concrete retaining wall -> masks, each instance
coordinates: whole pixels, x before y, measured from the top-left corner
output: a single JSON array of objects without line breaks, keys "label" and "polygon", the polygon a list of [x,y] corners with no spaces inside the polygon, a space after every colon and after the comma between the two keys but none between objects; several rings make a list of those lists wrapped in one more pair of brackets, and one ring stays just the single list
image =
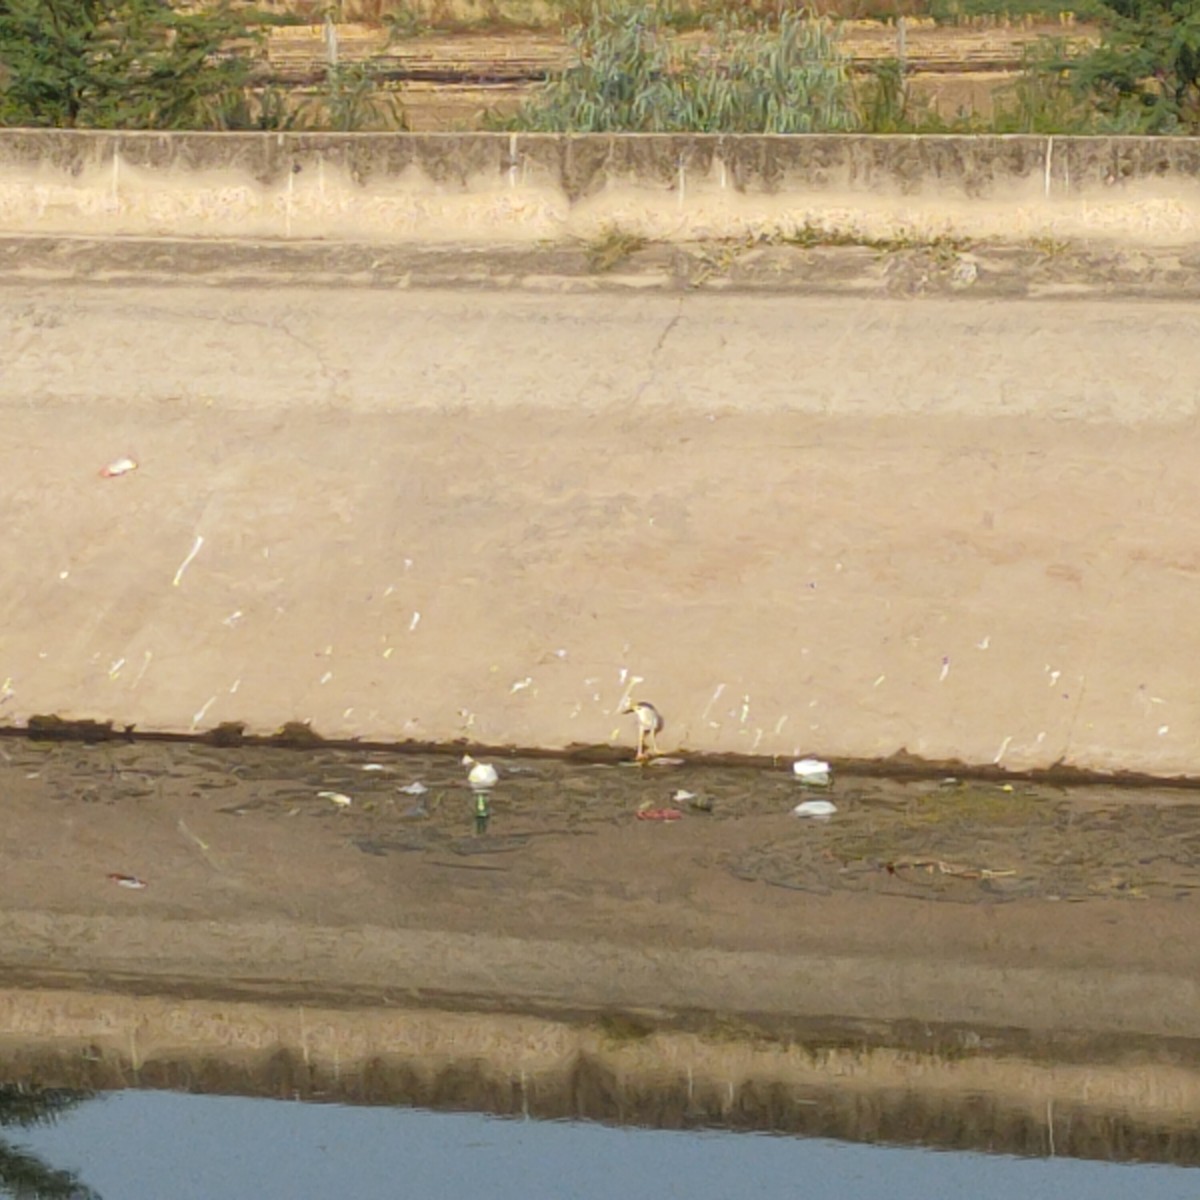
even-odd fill
[{"label": "concrete retaining wall", "polygon": [[954,234],[985,238],[1096,237],[1176,244],[1200,237],[1200,139],[1023,137],[555,135],[461,134],[177,134],[4,130],[0,132],[0,232],[435,241],[491,240],[522,241],[591,234],[610,222],[659,238],[690,239],[788,231],[810,225],[872,237]]}]

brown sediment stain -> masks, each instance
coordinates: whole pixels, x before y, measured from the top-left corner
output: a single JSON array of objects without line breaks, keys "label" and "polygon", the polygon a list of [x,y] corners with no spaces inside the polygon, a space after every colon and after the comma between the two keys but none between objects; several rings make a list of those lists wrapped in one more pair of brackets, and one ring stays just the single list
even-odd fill
[{"label": "brown sediment stain", "polygon": [[1083,573],[1078,567],[1065,563],[1052,563],[1045,568],[1046,577],[1059,581],[1079,585],[1083,583]]}]

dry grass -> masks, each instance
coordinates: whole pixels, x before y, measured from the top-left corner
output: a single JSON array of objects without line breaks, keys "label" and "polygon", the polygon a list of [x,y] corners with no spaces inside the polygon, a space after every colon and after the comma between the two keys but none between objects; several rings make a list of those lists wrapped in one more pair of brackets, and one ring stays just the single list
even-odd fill
[{"label": "dry grass", "polygon": [[597,236],[583,245],[589,270],[595,273],[603,273],[611,270],[648,245],[646,237],[615,225],[604,226]]}]

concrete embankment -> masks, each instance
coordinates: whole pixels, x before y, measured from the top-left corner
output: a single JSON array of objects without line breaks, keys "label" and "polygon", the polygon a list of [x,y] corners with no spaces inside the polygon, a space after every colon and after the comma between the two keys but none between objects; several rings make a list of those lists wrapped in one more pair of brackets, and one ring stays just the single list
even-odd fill
[{"label": "concrete embankment", "polygon": [[499,239],[527,244],[570,235],[590,236],[611,223],[657,239],[728,238],[813,228],[868,237],[1111,238],[1130,243],[1186,244],[1200,235],[1200,139],[1002,136],[803,136],[471,134],[374,135],[104,133],[0,130],[0,231],[29,233],[345,239],[436,243]]},{"label": "concrete embankment", "polygon": [[[1198,226],[1193,140],[1053,139],[235,138],[7,133],[0,137],[0,225],[7,233],[0,300],[4,617],[0,632],[0,717],[17,726],[42,713],[184,734],[235,721],[260,734],[297,719],[330,737],[561,747],[630,738],[615,710],[631,689],[666,712],[664,747],[713,752],[877,758],[899,753],[986,765],[1197,774],[1191,736],[1200,708],[1190,677],[1197,560],[1196,396],[1200,309],[1165,297],[1190,276],[1185,242]],[[754,288],[741,293],[716,250],[700,274],[631,261],[603,295],[580,273],[521,271],[512,242],[621,223],[662,234],[669,210],[680,237],[809,223],[897,231],[1121,235],[1098,270],[1081,243],[1004,261],[954,245],[844,248],[835,295],[821,295],[819,251],[785,247],[811,281],[771,290],[780,260],[761,258]],[[450,234],[465,240],[442,287],[433,267],[415,284],[389,255],[408,238],[407,263]],[[315,233],[360,239],[344,253],[283,243]],[[278,237],[284,242],[179,242],[234,233]],[[78,235],[140,234],[99,253]],[[1142,255],[1141,296],[1129,296],[1128,256]],[[99,469],[128,454],[138,470],[107,480]],[[1047,275],[1040,298],[1025,285],[1038,269]]]}]

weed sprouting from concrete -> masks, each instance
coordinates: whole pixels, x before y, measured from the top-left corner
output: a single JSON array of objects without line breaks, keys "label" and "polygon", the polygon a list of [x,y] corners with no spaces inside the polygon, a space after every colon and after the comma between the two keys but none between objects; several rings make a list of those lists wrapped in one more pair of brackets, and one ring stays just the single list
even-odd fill
[{"label": "weed sprouting from concrete", "polygon": [[611,270],[647,245],[647,239],[636,233],[615,225],[610,225],[603,228],[593,239],[586,243],[584,250],[589,269],[596,273],[603,273]]},{"label": "weed sprouting from concrete", "polygon": [[856,246],[867,248],[881,255],[917,251],[927,252],[939,263],[952,264],[961,253],[970,249],[971,243],[967,238],[946,234],[928,236],[902,231],[892,235],[876,237],[853,230],[829,228],[808,222],[787,232],[774,235],[770,240],[776,243],[806,248],[845,247]]}]

